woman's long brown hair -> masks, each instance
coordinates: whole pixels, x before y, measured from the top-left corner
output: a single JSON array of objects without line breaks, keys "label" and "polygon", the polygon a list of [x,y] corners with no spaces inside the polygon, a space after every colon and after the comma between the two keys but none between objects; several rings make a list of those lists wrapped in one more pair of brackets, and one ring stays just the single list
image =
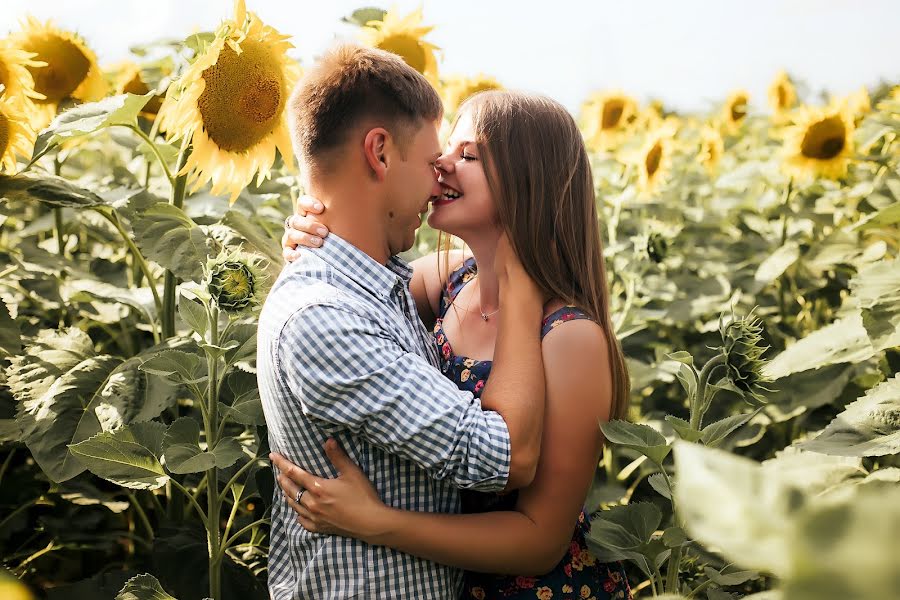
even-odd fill
[{"label": "woman's long brown hair", "polygon": [[466,111],[472,116],[478,149],[483,158],[488,185],[498,209],[499,219],[525,269],[546,295],[582,309],[603,329],[608,345],[612,376],[612,402],[609,419],[626,419],[629,401],[630,383],[624,355],[611,324],[609,293],[589,158],[580,132],[573,118],[561,104],[543,96],[503,90],[482,92],[468,99],[457,114]]}]

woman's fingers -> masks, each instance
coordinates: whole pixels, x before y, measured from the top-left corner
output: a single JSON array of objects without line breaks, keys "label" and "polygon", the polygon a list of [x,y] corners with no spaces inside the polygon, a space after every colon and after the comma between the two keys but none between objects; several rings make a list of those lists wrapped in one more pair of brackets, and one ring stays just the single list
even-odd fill
[{"label": "woman's fingers", "polygon": [[[294,484],[300,489],[317,489],[320,487],[316,477],[302,469],[288,460],[278,453],[270,453],[270,459],[280,472],[279,479],[279,483],[283,489],[288,482],[286,481],[282,484],[281,476],[285,478]],[[296,498],[296,489],[294,489],[295,495]]]},{"label": "woman's fingers", "polygon": [[298,213],[308,212],[307,213],[319,214],[324,211],[324,206],[314,197],[307,195],[301,195],[297,202]]},{"label": "woman's fingers", "polygon": [[315,234],[295,229],[287,229],[285,236],[286,243],[282,246],[289,246],[293,245],[295,249],[299,244],[299,246],[315,248],[321,246],[322,242],[322,238]]},{"label": "woman's fingers", "polygon": [[295,230],[319,237],[326,237],[330,231],[319,221],[314,217],[307,216],[293,215],[288,222],[289,226],[288,231]]}]

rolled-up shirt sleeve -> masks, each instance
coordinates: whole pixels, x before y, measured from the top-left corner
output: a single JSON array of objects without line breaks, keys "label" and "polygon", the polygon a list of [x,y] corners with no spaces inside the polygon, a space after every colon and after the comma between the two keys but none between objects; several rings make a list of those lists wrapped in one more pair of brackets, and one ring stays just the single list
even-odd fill
[{"label": "rolled-up shirt sleeve", "polygon": [[330,435],[340,431],[349,431],[388,452],[415,462],[436,479],[448,479],[458,488],[485,491],[501,491],[507,483],[510,463],[510,442],[507,424],[497,412],[482,410],[480,401],[469,392],[460,390],[420,355],[406,351],[392,333],[386,331],[374,320],[342,305],[316,304],[298,310],[286,323],[278,343],[279,367],[305,415]]}]

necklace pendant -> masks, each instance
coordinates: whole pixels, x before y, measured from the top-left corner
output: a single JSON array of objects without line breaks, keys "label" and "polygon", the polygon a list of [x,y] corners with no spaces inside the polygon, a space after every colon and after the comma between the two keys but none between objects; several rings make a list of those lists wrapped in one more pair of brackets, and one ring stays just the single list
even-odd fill
[{"label": "necklace pendant", "polygon": [[487,322],[490,316],[483,313],[481,313],[481,317],[483,321]]}]

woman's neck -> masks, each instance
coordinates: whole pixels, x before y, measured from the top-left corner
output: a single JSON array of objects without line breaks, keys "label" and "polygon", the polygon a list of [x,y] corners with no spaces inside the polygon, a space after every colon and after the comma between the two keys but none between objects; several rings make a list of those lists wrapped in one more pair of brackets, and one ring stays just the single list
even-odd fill
[{"label": "woman's neck", "polygon": [[480,244],[467,243],[471,249],[477,266],[477,275],[480,309],[482,313],[486,314],[494,312],[499,308],[499,281],[494,266],[494,259],[498,240],[494,239]]}]

